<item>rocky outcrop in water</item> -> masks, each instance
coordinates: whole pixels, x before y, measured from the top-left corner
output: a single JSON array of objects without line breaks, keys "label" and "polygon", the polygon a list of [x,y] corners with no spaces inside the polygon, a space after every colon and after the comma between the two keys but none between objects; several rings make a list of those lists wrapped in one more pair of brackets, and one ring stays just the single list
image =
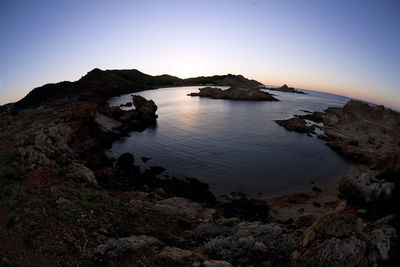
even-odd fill
[{"label": "rocky outcrop in water", "polygon": [[270,94],[262,91],[256,88],[250,88],[232,87],[226,90],[221,89],[212,87],[207,87],[199,89],[199,93],[190,93],[189,96],[193,96],[206,97],[214,99],[224,99],[239,100],[262,101],[279,101]]},{"label": "rocky outcrop in water", "polygon": [[277,88],[269,87],[263,87],[266,89],[276,91],[286,92],[302,94],[307,94],[304,92],[296,90],[292,87],[288,87],[285,83],[283,86]]}]

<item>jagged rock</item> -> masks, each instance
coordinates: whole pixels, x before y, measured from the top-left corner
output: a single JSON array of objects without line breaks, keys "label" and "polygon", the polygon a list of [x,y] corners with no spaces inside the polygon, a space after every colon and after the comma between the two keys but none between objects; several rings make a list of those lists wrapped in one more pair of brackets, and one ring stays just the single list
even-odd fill
[{"label": "jagged rock", "polygon": [[366,251],[367,247],[365,242],[359,239],[354,234],[344,239],[332,238],[325,241],[321,244],[321,247],[317,254],[317,258],[320,258],[324,264],[329,264],[333,266],[356,266],[363,265],[364,258]]},{"label": "jagged rock", "polygon": [[340,182],[339,186],[339,190],[347,199],[352,200],[359,203],[368,203],[378,201],[386,201],[390,200],[393,191],[395,187],[394,183],[387,182],[384,180],[378,180],[375,178],[377,173],[363,168],[360,168],[350,173],[345,175]]},{"label": "jagged rock", "polygon": [[361,219],[352,214],[346,215],[341,214],[338,212],[333,212],[321,217],[312,225],[304,232],[304,237],[302,241],[302,246],[306,247],[316,238],[317,234],[319,234],[326,238],[333,237],[341,238],[349,236],[353,233],[357,233],[362,232],[363,227]]},{"label": "jagged rock", "polygon": [[308,126],[305,120],[299,117],[293,117],[293,118],[286,120],[275,120],[275,122],[284,127],[286,130],[291,131],[295,131],[297,132],[310,134],[311,133],[315,133],[315,127],[311,125],[312,126]]},{"label": "jagged rock", "polygon": [[84,165],[79,163],[73,163],[69,166],[68,170],[67,177],[71,179],[75,179],[90,183],[91,184],[96,185],[98,184],[94,174],[93,171],[88,168]]},{"label": "jagged rock", "polygon": [[46,154],[40,151],[40,150],[33,146],[29,146],[27,147],[22,147],[18,148],[18,150],[23,158],[28,162],[32,164],[32,167],[35,167],[37,165],[45,165],[49,166],[53,165],[51,161],[46,155]]},{"label": "jagged rock", "polygon": [[377,251],[380,258],[384,261],[388,260],[389,258],[389,253],[391,246],[391,240],[396,234],[396,230],[392,227],[385,227],[387,228],[382,228],[376,229],[370,232],[369,234],[370,240],[373,245]]},{"label": "jagged rock", "polygon": [[154,102],[153,100],[148,100],[141,96],[137,95],[133,95],[132,97],[134,107],[135,105],[135,110],[143,114],[151,116],[155,116],[155,112],[157,111],[157,107]]},{"label": "jagged rock", "polygon": [[102,114],[96,114],[94,121],[103,131],[108,132],[118,133],[118,127],[119,129],[122,125],[122,123],[112,118],[106,116]]}]

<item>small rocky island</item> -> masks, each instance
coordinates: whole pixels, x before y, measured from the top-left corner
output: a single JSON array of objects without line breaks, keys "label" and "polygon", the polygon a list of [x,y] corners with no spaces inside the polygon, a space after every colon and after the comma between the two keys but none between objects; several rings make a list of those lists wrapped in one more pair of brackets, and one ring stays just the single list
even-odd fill
[{"label": "small rocky island", "polygon": [[278,88],[268,87],[263,87],[266,89],[276,91],[286,92],[302,94],[307,94],[301,91],[296,90],[292,87],[288,87],[285,83],[284,85]]},{"label": "small rocky island", "polygon": [[249,87],[243,88],[245,87],[232,87],[226,90],[223,90],[219,88],[211,87],[207,87],[199,89],[199,93],[191,93],[187,95],[192,96],[206,97],[214,99],[225,99],[238,100],[261,101],[280,101],[275,98],[270,94],[262,91],[256,88]]}]

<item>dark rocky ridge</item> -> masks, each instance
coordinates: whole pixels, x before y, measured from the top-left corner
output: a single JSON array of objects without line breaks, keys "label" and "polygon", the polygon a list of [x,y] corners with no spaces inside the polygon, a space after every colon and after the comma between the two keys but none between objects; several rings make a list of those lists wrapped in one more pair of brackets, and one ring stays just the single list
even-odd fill
[{"label": "dark rocky ridge", "polygon": [[[118,107],[110,107],[103,101],[106,95],[112,94],[102,82],[90,77],[82,94],[93,98],[84,99],[78,94],[66,94],[66,98],[53,98],[34,108],[19,110],[18,114],[0,116],[0,214],[0,238],[0,259],[3,264],[18,262],[23,266],[56,266],[60,265],[83,266],[231,266],[226,260],[235,265],[300,266],[314,265],[323,266],[374,266],[398,258],[398,248],[391,238],[395,235],[390,216],[370,219],[359,216],[362,206],[354,206],[348,194],[356,191],[363,200],[370,196],[385,197],[388,201],[398,203],[399,176],[388,174],[374,182],[375,176],[365,179],[355,174],[340,187],[345,198],[349,198],[349,204],[335,193],[327,198],[325,190],[291,196],[270,203],[269,207],[262,201],[249,200],[243,197],[216,201],[206,185],[194,179],[179,180],[175,178],[159,179],[157,175],[163,169],[154,167],[142,171],[136,164],[132,154],[122,154],[115,164],[102,153],[115,140],[134,130],[140,131],[155,124],[157,107],[153,101],[133,96],[135,110],[125,111]],[[342,109],[332,109],[331,120],[349,119],[353,123],[361,118],[391,124],[390,114],[379,115],[381,108],[371,109],[354,103]],[[325,122],[325,114],[314,113],[301,119]],[[122,78],[109,83],[116,90],[125,83]],[[348,125],[332,124],[344,135]],[[350,140],[353,148],[362,145],[364,140]],[[364,186],[377,188],[369,194],[365,194]],[[391,130],[385,127],[375,134],[386,134]],[[396,184],[392,194],[387,190],[394,187],[386,182]],[[93,75],[102,80],[103,72]],[[103,76],[106,85],[112,78]],[[370,143],[378,143],[371,138]]]},{"label": "dark rocky ridge", "polygon": [[250,80],[240,75],[220,75],[182,79],[174,76],[168,75],[151,76],[134,69],[130,70],[106,70],[94,69],[77,81],[73,82],[62,82],[54,84],[48,84],[34,89],[26,96],[14,104],[14,108],[18,109],[36,106],[42,103],[47,103],[51,101],[55,104],[59,104],[83,102],[91,102],[101,100],[106,100],[107,98],[123,94],[161,87],[188,86],[211,84],[222,86],[231,86],[256,87],[262,84],[254,80]]}]

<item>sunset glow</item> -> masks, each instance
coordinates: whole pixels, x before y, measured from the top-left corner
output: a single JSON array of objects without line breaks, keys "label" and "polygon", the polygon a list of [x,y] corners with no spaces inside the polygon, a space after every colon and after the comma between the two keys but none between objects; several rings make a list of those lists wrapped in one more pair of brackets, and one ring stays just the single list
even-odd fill
[{"label": "sunset glow", "polygon": [[400,111],[400,77],[399,72],[400,48],[400,5],[398,1],[173,1],[51,1],[6,1],[0,3],[1,55],[0,70],[0,104],[18,100],[35,87],[48,83],[66,80],[77,80],[93,68],[110,69],[136,69],[152,75],[171,74],[182,78],[229,73],[238,74],[271,85],[289,84],[293,87],[322,91],[361,99],[389,106]]}]

